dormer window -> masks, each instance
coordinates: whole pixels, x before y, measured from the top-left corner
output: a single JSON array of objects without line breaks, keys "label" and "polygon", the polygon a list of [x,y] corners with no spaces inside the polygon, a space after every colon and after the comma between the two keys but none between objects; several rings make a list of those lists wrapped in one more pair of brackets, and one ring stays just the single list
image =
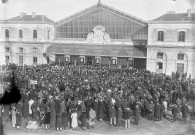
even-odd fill
[{"label": "dormer window", "polygon": [[158,36],[157,41],[164,41],[164,31],[158,31]]},{"label": "dormer window", "polygon": [[181,42],[185,42],[185,31],[179,31],[178,36],[178,41]]}]

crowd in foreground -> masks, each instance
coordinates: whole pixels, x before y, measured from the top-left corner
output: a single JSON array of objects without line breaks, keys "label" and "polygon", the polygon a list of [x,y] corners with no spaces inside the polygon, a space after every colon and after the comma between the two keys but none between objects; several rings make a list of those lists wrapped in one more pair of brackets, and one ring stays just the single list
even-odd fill
[{"label": "crowd in foreground", "polygon": [[184,75],[182,76],[173,73],[171,77],[164,74],[154,73],[144,69],[135,69],[100,66],[76,66],[72,65],[60,66],[40,65],[34,66],[18,66],[11,64],[0,67],[5,71],[1,74],[1,78],[5,85],[9,83],[13,73],[16,80],[16,84],[21,90],[22,97],[19,103],[1,106],[2,115],[6,121],[11,121],[12,126],[19,129],[22,124],[21,118],[29,118],[37,124],[45,129],[58,130],[65,130],[69,128],[75,130],[78,126],[85,130],[86,129],[95,128],[96,121],[106,121],[111,125],[119,127],[122,126],[129,128],[131,124],[130,120],[134,120],[133,124],[138,125],[141,116],[150,120],[160,121],[165,118],[169,107],[171,107],[173,121],[177,121],[177,116],[181,111],[184,122],[186,121],[188,113],[188,107],[187,102],[191,100],[195,101],[195,94],[190,86],[191,80]]}]

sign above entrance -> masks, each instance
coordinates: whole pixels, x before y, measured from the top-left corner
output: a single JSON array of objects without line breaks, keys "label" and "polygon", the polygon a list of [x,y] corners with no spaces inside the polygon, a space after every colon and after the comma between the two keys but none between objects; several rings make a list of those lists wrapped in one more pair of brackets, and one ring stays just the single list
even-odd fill
[{"label": "sign above entrance", "polygon": [[87,35],[87,39],[85,40],[89,43],[100,44],[107,44],[111,42],[111,40],[109,34],[105,32],[105,27],[101,25],[98,25],[93,28],[93,32],[92,32]]}]

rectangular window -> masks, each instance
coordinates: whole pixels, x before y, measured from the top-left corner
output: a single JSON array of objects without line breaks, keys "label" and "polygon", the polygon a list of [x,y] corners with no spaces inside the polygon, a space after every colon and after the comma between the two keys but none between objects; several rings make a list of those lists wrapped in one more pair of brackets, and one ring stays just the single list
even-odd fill
[{"label": "rectangular window", "polygon": [[5,50],[5,52],[10,52],[10,48],[8,47],[6,47]]},{"label": "rectangular window", "polygon": [[23,56],[19,56],[19,65],[23,65]]},{"label": "rectangular window", "polygon": [[156,40],[160,41],[164,41],[164,31],[158,31],[158,39]]},{"label": "rectangular window", "polygon": [[181,42],[185,42],[185,31],[179,31],[178,37],[178,41]]},{"label": "rectangular window", "polygon": [[33,57],[33,64],[36,65],[37,65],[37,57]]},{"label": "rectangular window", "polygon": [[20,47],[19,49],[19,53],[23,53],[23,48]]},{"label": "rectangular window", "polygon": [[157,55],[158,60],[159,59],[163,59],[163,53],[162,52],[158,52]]},{"label": "rectangular window", "polygon": [[37,30],[33,30],[33,39],[37,39]]},{"label": "rectangular window", "polygon": [[50,30],[47,30],[47,39],[50,39]]},{"label": "rectangular window", "polygon": [[5,63],[9,63],[9,56],[5,56]]},{"label": "rectangular window", "polygon": [[177,72],[182,73],[184,73],[184,64],[182,63],[177,63]]},{"label": "rectangular window", "polygon": [[162,70],[163,68],[163,63],[161,62],[157,62],[157,69]]},{"label": "rectangular window", "polygon": [[178,60],[184,60],[184,54],[183,53],[179,53],[178,56]]},{"label": "rectangular window", "polygon": [[9,30],[7,28],[5,31],[5,38],[9,38]]},{"label": "rectangular window", "polygon": [[20,28],[19,33],[19,38],[23,38],[23,32]]}]

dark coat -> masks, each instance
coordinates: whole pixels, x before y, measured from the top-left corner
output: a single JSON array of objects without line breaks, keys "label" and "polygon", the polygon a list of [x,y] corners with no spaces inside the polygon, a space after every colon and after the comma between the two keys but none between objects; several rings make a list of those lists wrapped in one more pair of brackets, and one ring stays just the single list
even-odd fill
[{"label": "dark coat", "polygon": [[103,119],[104,115],[104,106],[103,101],[99,101],[98,113],[98,117],[99,119]]},{"label": "dark coat", "polygon": [[58,112],[57,114],[56,125],[57,128],[61,128],[62,126],[62,112]]},{"label": "dark coat", "polygon": [[182,107],[182,114],[183,118],[187,118],[188,108],[189,107],[185,104],[183,104]]}]

